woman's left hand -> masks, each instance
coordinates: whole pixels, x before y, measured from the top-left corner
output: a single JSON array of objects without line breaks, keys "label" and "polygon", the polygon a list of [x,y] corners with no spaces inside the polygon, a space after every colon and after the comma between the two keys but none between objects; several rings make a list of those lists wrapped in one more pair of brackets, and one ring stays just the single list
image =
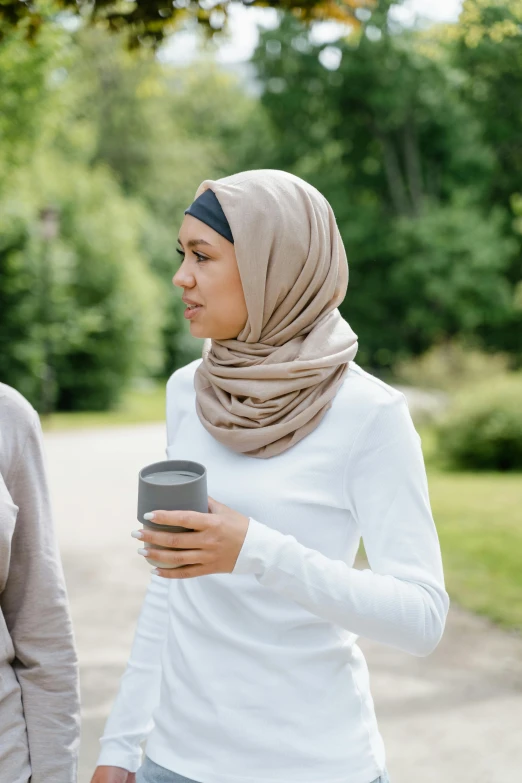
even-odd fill
[{"label": "woman's left hand", "polygon": [[[154,572],[163,577],[177,579],[217,573],[232,573],[245,538],[249,524],[249,518],[208,496],[209,514],[190,510],[154,511],[153,522],[164,525],[185,526],[195,532],[180,532],[154,531],[147,529],[133,532],[133,536],[140,539],[143,548],[140,552],[143,556],[157,559],[179,567],[165,569],[157,568]],[[183,551],[154,550],[155,545],[172,548],[178,548]]]}]

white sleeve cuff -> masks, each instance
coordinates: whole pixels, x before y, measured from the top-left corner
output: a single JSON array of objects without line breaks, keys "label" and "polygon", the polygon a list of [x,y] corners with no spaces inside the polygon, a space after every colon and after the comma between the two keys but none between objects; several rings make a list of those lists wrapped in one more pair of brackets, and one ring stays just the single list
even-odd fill
[{"label": "white sleeve cuff", "polygon": [[136,752],[126,751],[119,743],[114,741],[103,741],[101,750],[97,762],[97,766],[105,765],[123,768],[131,772],[136,772],[142,763],[142,755],[141,748],[137,747]]},{"label": "white sleeve cuff", "polygon": [[232,573],[237,574],[263,574],[274,561],[279,547],[283,539],[288,537],[249,516],[249,524],[245,538]]}]

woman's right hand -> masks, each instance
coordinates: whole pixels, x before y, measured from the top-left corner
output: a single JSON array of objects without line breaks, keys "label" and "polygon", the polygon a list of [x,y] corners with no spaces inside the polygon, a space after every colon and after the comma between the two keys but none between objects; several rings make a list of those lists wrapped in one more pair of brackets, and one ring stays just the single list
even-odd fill
[{"label": "woman's right hand", "polygon": [[135,783],[136,779],[136,774],[132,773],[125,769],[120,767],[102,765],[97,767],[91,780],[91,783]]}]

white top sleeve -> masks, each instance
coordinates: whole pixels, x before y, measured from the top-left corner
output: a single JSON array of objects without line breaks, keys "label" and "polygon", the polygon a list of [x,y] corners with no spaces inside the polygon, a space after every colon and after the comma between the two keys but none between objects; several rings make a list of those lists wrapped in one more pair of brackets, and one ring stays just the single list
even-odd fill
[{"label": "white top sleeve", "polygon": [[426,656],[432,652],[442,637],[450,600],[445,589],[439,542],[430,507],[426,474],[419,436],[414,427],[404,395],[390,397],[387,403],[376,408],[362,425],[345,467],[344,480],[345,508],[352,514],[360,529],[371,569],[357,570],[341,560],[334,560],[251,517],[246,537],[232,573],[253,573],[261,584],[296,602],[311,612],[351,632],[383,643],[417,656]]},{"label": "white top sleeve", "polygon": [[140,744],[150,732],[153,726],[152,713],[159,701],[161,677],[161,654],[167,631],[168,612],[167,605],[169,584],[167,579],[152,574],[138,621],[130,656],[120,684],[120,688],[105,727],[103,735],[100,739],[101,749],[97,765],[119,766],[134,773],[140,765],[142,756]]}]

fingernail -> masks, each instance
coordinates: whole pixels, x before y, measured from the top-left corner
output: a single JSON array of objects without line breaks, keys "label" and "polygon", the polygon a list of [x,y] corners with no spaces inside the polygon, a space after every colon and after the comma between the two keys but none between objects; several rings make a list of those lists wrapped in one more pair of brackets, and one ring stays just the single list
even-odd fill
[{"label": "fingernail", "polygon": [[149,550],[145,548],[141,548],[137,550],[138,554],[145,556],[148,556],[149,554]]},{"label": "fingernail", "polygon": [[151,521],[154,519],[155,513],[153,512],[147,512],[149,513],[145,513],[143,516],[145,520]]},{"label": "fingernail", "polygon": [[131,532],[131,536],[137,539],[141,539],[143,538],[143,534],[142,531],[136,530],[135,530]]},{"label": "fingernail", "polygon": [[159,570],[156,568],[152,569],[151,572],[152,574],[159,575]]}]

